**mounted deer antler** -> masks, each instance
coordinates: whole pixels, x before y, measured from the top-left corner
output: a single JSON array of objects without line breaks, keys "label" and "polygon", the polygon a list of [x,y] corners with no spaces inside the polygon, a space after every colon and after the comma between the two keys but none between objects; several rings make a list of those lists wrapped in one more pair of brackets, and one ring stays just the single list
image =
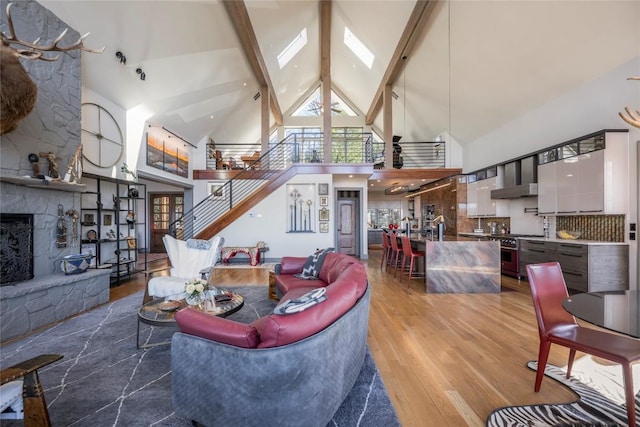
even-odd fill
[{"label": "mounted deer antler", "polygon": [[[623,113],[619,113],[619,115],[624,121],[633,126],[640,128],[640,110],[636,110],[635,113],[629,107],[625,107],[626,115]],[[636,77],[630,77],[626,80],[640,80],[640,76]]]},{"label": "mounted deer antler", "polygon": [[[89,33],[80,37],[76,43],[68,46],[59,46],[60,42],[66,33],[66,28],[50,45],[39,45],[39,38],[32,43],[26,42],[17,38],[11,15],[12,2],[7,7],[7,20],[9,35],[0,31],[0,73],[2,77],[0,87],[0,110],[3,114],[0,118],[0,135],[15,129],[20,121],[33,110],[37,97],[37,87],[28,75],[18,58],[22,57],[31,60],[56,61],[60,55],[49,58],[42,56],[46,52],[65,52],[73,50],[81,50],[93,53],[102,53],[106,47],[99,49],[90,49],[85,47],[83,43]],[[11,45],[21,46],[28,49],[17,49]]]}]

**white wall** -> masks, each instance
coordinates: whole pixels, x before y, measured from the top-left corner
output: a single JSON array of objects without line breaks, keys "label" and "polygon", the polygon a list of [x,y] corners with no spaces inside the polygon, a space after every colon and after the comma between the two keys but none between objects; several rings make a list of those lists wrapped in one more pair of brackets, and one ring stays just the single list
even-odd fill
[{"label": "white wall", "polygon": [[[332,220],[329,233],[287,233],[287,216],[290,202],[286,185],[284,185],[266,198],[244,215],[219,233],[225,240],[225,246],[253,246],[259,241],[265,241],[270,250],[265,254],[265,258],[278,259],[284,256],[307,256],[313,253],[316,249],[335,246]],[[330,198],[328,207],[333,213],[335,204],[333,199],[334,189],[331,175],[317,174],[306,174],[297,176],[288,182],[290,184],[317,183],[328,183]],[[317,196],[314,205],[317,211],[319,200]],[[317,231],[317,214],[315,219]]]}]

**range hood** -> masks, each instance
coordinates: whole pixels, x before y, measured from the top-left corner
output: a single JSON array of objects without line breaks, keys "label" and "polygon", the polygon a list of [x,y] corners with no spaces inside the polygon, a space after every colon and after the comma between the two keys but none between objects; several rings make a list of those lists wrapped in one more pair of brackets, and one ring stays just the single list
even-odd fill
[{"label": "range hood", "polygon": [[491,191],[491,199],[515,199],[525,197],[537,197],[538,192],[536,156],[532,156],[525,158],[504,164],[504,188]]},{"label": "range hood", "polygon": [[491,190],[491,199],[513,199],[525,197],[537,197],[538,193],[538,183],[529,183],[505,188],[501,189]]}]

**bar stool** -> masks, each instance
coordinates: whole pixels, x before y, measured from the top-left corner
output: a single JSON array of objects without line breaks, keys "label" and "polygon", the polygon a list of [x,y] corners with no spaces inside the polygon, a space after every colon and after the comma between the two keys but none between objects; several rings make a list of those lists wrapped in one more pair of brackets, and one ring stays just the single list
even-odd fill
[{"label": "bar stool", "polygon": [[403,273],[404,271],[407,258],[410,258],[410,262],[408,276],[408,288],[410,285],[411,279],[413,275],[414,261],[417,258],[422,258],[424,263],[426,261],[425,252],[421,251],[413,250],[410,240],[408,236],[401,236],[402,250],[403,256],[401,270]]},{"label": "bar stool", "polygon": [[381,259],[380,268],[382,268],[382,267],[385,262],[385,260],[388,266],[390,260],[391,246],[389,240],[389,233],[383,230],[382,233],[383,251]]},{"label": "bar stool", "polygon": [[[391,249],[391,259],[393,260],[394,270],[394,278],[397,271],[398,264],[400,263],[400,257],[402,254],[402,249],[398,248],[397,235],[393,232],[389,234],[389,238]],[[388,265],[387,268],[388,271]]]}]

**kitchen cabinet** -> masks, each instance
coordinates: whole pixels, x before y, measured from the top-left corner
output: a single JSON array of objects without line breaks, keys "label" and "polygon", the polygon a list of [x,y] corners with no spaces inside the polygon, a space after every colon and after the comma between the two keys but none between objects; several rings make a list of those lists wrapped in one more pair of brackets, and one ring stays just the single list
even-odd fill
[{"label": "kitchen cabinet", "polygon": [[549,162],[538,165],[538,215],[575,215],[598,214],[625,214],[628,210],[629,172],[628,143],[628,132],[604,132],[563,146],[549,151],[556,150],[558,159],[553,156],[546,156],[543,160]]},{"label": "kitchen cabinet", "polygon": [[145,222],[146,214],[146,185],[88,174],[83,174],[83,180],[91,190],[81,195],[81,226],[82,232],[81,253],[91,253],[93,257],[90,267],[97,268],[111,269],[111,282],[117,284],[124,278],[128,278],[133,274],[146,270],[146,226]]},{"label": "kitchen cabinet", "polygon": [[498,217],[509,216],[509,209],[508,200],[491,199],[491,191],[502,187],[501,176],[493,176],[493,177],[469,183],[467,189],[467,213],[468,217]]},{"label": "kitchen cabinet", "polygon": [[382,230],[380,229],[369,229],[368,232],[368,244],[375,244],[380,245],[383,243],[382,240]]},{"label": "kitchen cabinet", "polygon": [[628,262],[629,254],[628,245],[624,243],[594,242],[583,243],[578,241],[538,240],[521,239],[519,250],[520,272],[521,277],[527,277],[525,265],[559,261],[568,288],[576,291],[585,292],[624,290],[629,289],[628,276],[629,278]]},{"label": "kitchen cabinet", "polygon": [[544,215],[555,214],[557,210],[556,205],[556,170],[557,162],[552,162],[538,166],[538,215]]},{"label": "kitchen cabinet", "polygon": [[467,188],[467,213],[468,217],[478,217],[478,201],[479,181],[478,181],[468,183]]},{"label": "kitchen cabinet", "polygon": [[556,162],[556,210],[557,214],[574,214],[578,212],[578,194],[577,190],[578,186],[578,169],[579,165],[578,161],[578,157],[570,157]]},{"label": "kitchen cabinet", "polygon": [[601,213],[605,211],[605,207],[604,202],[605,198],[604,189],[606,179],[604,175],[605,155],[605,150],[600,150],[578,156],[580,168],[579,171],[578,194],[578,211],[585,213]]}]

